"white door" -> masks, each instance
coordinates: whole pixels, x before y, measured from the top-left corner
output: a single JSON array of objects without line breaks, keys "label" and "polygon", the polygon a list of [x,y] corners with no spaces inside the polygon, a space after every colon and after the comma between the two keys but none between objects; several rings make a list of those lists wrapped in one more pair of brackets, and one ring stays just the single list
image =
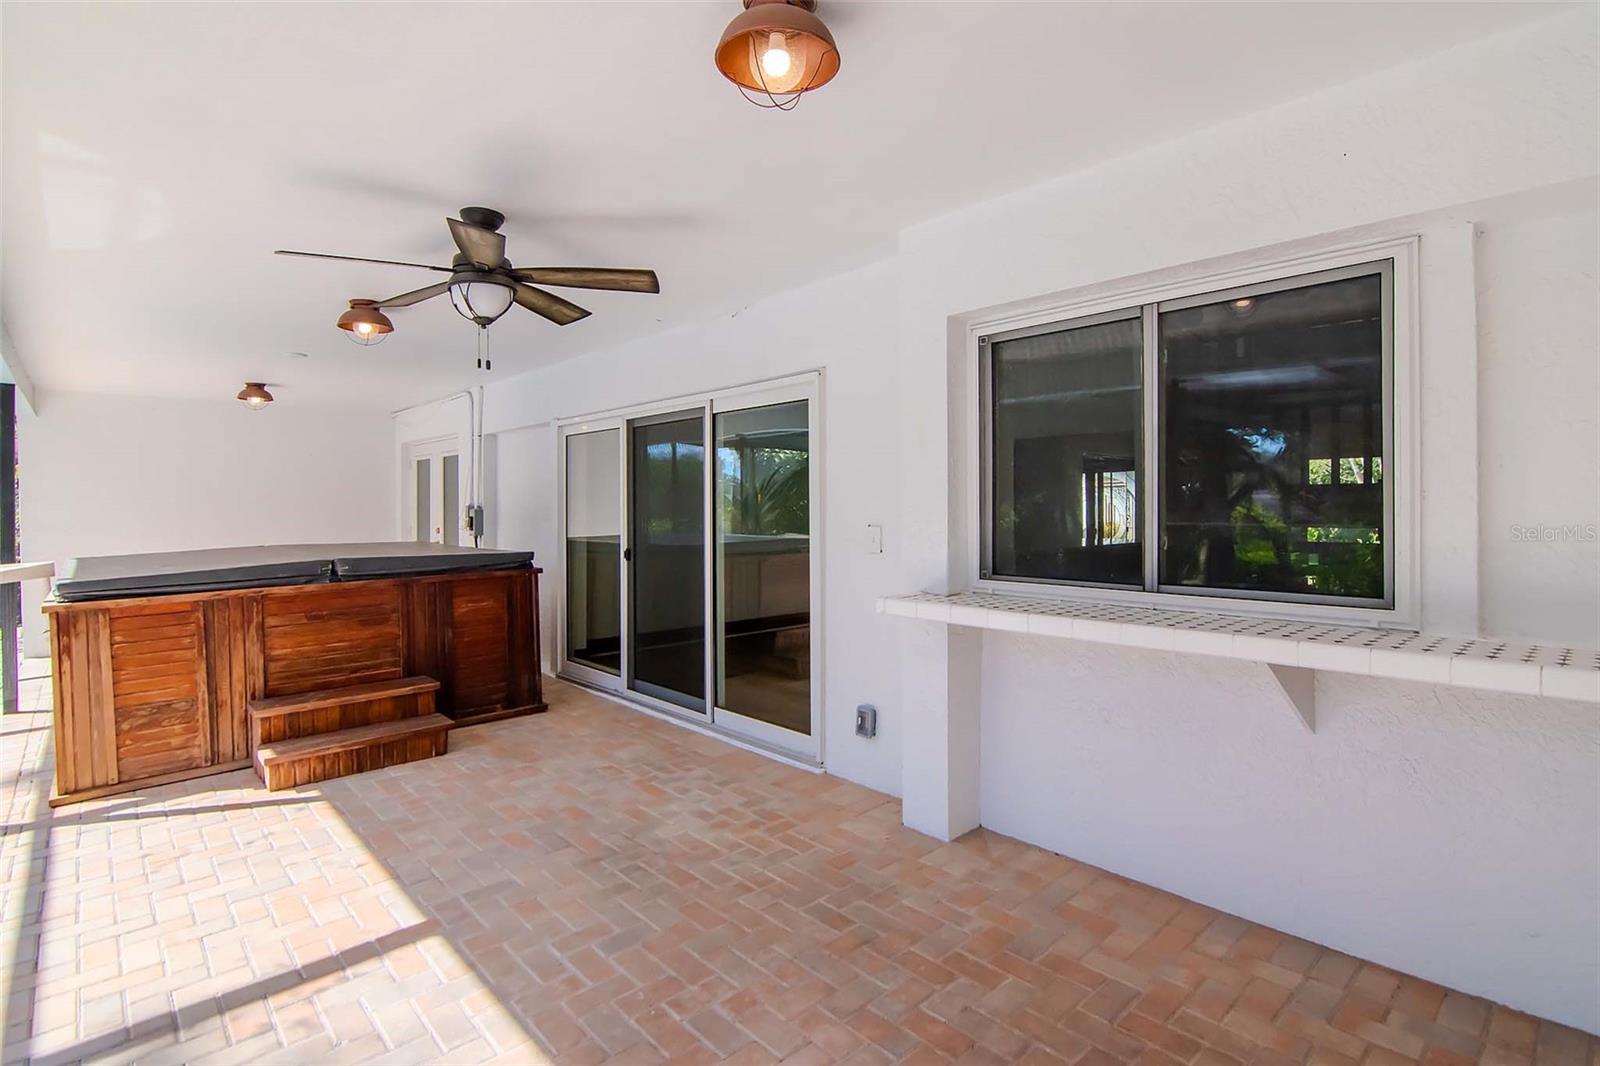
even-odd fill
[{"label": "white door", "polygon": [[407,540],[458,546],[471,536],[465,533],[460,449],[455,437],[407,446],[402,475],[406,489],[405,518]]}]

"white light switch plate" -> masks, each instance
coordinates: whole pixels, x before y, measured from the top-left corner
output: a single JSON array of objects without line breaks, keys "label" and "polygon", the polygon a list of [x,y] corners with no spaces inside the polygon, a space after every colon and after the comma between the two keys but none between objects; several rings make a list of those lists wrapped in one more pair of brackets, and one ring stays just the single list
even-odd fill
[{"label": "white light switch plate", "polygon": [[867,550],[869,554],[880,554],[884,553],[883,530],[882,524],[867,524]]}]

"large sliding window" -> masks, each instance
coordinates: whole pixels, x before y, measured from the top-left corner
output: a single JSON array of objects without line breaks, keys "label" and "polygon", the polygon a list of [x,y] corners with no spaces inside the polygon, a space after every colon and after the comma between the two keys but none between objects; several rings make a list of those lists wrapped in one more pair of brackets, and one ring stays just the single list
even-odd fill
[{"label": "large sliding window", "polygon": [[1143,579],[1139,461],[1142,435],[1141,373],[1143,350],[1141,319],[1137,310],[991,339],[994,572],[1010,577],[1139,587]]},{"label": "large sliding window", "polygon": [[1395,602],[1393,456],[1394,263],[1379,260],[980,337],[980,382],[984,417],[982,578],[1389,609]]},{"label": "large sliding window", "polygon": [[820,644],[815,622],[820,585],[816,376],[808,376],[573,421],[560,427],[562,526],[565,534],[561,674],[618,693],[657,711],[698,722],[772,749],[816,761],[820,753]]}]

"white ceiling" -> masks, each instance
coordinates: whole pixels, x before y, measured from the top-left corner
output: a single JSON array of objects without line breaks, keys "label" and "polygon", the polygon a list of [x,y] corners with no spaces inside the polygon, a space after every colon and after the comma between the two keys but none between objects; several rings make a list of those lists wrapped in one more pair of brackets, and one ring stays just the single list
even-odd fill
[{"label": "white ceiling", "polygon": [[[752,108],[713,69],[709,55],[736,1],[639,3],[429,4],[4,4],[0,314],[26,368],[39,387],[227,397],[246,379],[269,381],[281,399],[398,406],[745,305],[760,296],[886,254],[905,224],[1550,13],[1547,5],[1466,3],[1320,4],[821,3],[844,60],[840,77],[786,115]],[[510,258],[518,265],[653,266],[662,276],[662,296],[563,291],[595,315],[564,328],[515,309],[492,328],[493,375],[474,369],[474,330],[441,298],[393,313],[397,333],[373,349],[351,345],[332,324],[350,296],[385,297],[437,279],[420,270],[275,258],[278,247],[447,264],[453,248],[442,220],[466,203],[504,210]]]}]

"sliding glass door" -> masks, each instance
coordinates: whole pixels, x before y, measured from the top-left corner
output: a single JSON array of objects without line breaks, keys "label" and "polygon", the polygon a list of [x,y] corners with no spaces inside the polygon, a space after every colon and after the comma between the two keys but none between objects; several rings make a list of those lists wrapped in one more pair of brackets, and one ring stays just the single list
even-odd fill
[{"label": "sliding glass door", "polygon": [[706,626],[705,621],[705,419],[703,409],[633,420],[629,423],[631,528],[629,576],[631,657],[629,688],[694,712],[705,713]]},{"label": "sliding glass door", "polygon": [[811,680],[811,485],[809,401],[800,399],[750,408],[722,410],[715,412],[715,610],[717,653],[714,660],[717,713],[725,725],[777,744],[812,733]]},{"label": "sliding glass door", "polygon": [[624,413],[608,421],[588,419],[561,427],[563,528],[565,534],[562,674],[625,694],[658,711],[685,716],[761,745],[814,760],[818,757],[820,643],[813,624],[819,595],[819,474],[815,454],[816,381],[809,377],[787,385],[714,394],[696,405]]},{"label": "sliding glass door", "polygon": [[621,675],[622,655],[621,601],[622,579],[622,458],[619,448],[622,431],[619,427],[568,434],[565,438],[565,594],[566,616],[564,656],[568,663],[616,677]]}]

